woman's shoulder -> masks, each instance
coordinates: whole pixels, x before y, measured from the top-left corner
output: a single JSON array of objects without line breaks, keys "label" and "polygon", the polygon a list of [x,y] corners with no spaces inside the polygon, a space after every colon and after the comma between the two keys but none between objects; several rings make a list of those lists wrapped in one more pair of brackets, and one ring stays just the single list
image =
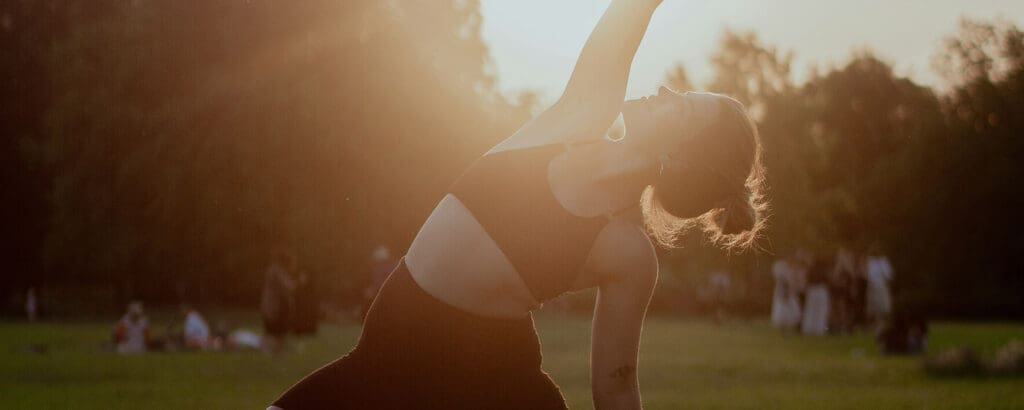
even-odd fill
[{"label": "woman's shoulder", "polygon": [[493,147],[485,155],[506,151],[556,144],[567,144],[572,142],[605,138],[614,127],[614,123],[596,123],[594,117],[585,106],[573,105],[556,103],[555,105],[527,122],[510,136]]},{"label": "woman's shoulder", "polygon": [[604,279],[611,279],[622,278],[624,274],[633,277],[657,274],[658,268],[657,258],[654,246],[642,225],[626,214],[611,218],[604,228],[598,235],[591,250],[591,256],[588,260],[588,268]]}]

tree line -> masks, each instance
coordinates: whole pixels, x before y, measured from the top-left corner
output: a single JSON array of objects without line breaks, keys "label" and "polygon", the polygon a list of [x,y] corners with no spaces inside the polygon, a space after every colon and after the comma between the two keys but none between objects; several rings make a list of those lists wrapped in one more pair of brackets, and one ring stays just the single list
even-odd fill
[{"label": "tree line", "polygon": [[[0,96],[3,100],[3,176],[9,197],[0,207],[10,223],[11,246],[5,249],[9,278],[0,284],[0,294],[16,295],[28,286],[41,286],[53,305],[72,311],[82,305],[114,307],[131,298],[170,303],[185,300],[254,306],[271,250],[288,247],[317,282],[319,291],[336,300],[356,299],[367,279],[370,250],[382,243],[401,253],[447,187],[472,160],[524,122],[537,107],[530,93],[512,99],[498,92],[486,45],[480,35],[479,1],[309,1],[297,3],[269,0],[200,2],[95,0],[56,2],[0,1]],[[679,89],[703,88],[736,96],[754,111],[764,143],[774,215],[761,252],[730,256],[701,246],[695,236],[684,249],[664,253],[665,280],[695,284],[713,267],[727,264],[748,288],[739,304],[754,311],[767,305],[770,260],[801,245],[826,254],[837,244],[882,243],[896,265],[898,300],[940,315],[1024,317],[1023,238],[1012,216],[1023,200],[1013,181],[1020,174],[1024,56],[1021,31],[1009,23],[965,21],[937,51],[936,65],[948,86],[937,91],[894,73],[890,64],[863,51],[844,65],[820,71],[799,82],[791,75],[792,54],[762,43],[753,33],[726,32],[711,60],[715,75],[707,85],[692,87],[682,66],[671,69],[665,83]]]},{"label": "tree line", "polygon": [[[1024,159],[1024,34],[1011,23],[963,20],[934,53],[933,64],[945,83],[936,90],[894,73],[891,65],[868,51],[855,52],[846,64],[825,70],[815,69],[803,83],[794,82],[791,67],[794,55],[761,42],[754,33],[725,32],[718,51],[710,57],[715,74],[706,88],[736,96],[755,112],[763,142],[773,209],[766,253],[737,257],[700,251],[680,257],[696,283],[715,265],[740,265],[739,273],[750,288],[741,304],[766,312],[771,278],[766,274],[771,260],[801,247],[829,257],[842,245],[862,250],[878,245],[891,257],[896,268],[896,303],[901,308],[943,317],[1024,317],[1024,301],[1019,296],[1024,289],[1024,236],[1013,215],[1024,203],[1024,195],[1012,181],[1024,174],[1020,161]],[[689,87],[685,71],[680,67],[669,72],[668,83],[683,88]]]}]

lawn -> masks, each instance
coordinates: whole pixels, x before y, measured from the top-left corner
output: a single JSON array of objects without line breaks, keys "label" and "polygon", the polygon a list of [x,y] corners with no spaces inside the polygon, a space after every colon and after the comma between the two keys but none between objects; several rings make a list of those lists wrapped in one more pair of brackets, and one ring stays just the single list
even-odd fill
[{"label": "lawn", "polygon": [[[655,318],[648,320],[642,345],[640,375],[645,408],[752,409],[830,408],[841,409],[897,408],[902,409],[1024,409],[1024,379],[1002,378],[943,379],[926,376],[920,369],[919,358],[878,357],[868,336],[812,338],[781,334],[762,322],[733,322],[719,326],[705,321]],[[4,409],[261,409],[297,378],[349,349],[358,335],[358,326],[324,326],[317,337],[293,342],[290,351],[275,357],[258,352],[160,353],[124,357],[99,350],[99,345],[109,334],[108,323],[0,323],[0,398]],[[538,323],[544,348],[544,367],[561,386],[571,408],[591,408],[588,380],[589,321],[583,318],[539,317]],[[987,355],[1011,339],[1024,339],[1024,325],[1013,324],[933,323],[929,350],[933,353],[950,346],[971,345]],[[46,353],[26,353],[25,346],[32,344],[46,345]]]}]

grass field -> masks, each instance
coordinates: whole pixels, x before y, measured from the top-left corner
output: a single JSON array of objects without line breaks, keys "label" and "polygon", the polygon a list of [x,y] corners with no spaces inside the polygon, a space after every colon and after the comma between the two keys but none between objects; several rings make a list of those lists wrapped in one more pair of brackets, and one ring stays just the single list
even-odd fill
[{"label": "grass field", "polygon": [[[910,409],[1024,409],[1024,379],[1000,378],[945,379],[929,377],[920,370],[920,358],[878,357],[868,336],[812,338],[781,334],[763,323],[735,322],[719,326],[698,320],[652,319],[647,322],[642,348],[640,373],[645,409],[695,408],[700,409],[862,409],[885,408]],[[0,407],[16,409],[261,409],[297,378],[349,349],[359,333],[358,326],[324,326],[317,337],[294,343],[290,351],[276,357],[257,352],[159,353],[135,356],[120,356],[98,349],[109,333],[108,323],[34,324],[0,323]],[[539,317],[538,324],[544,347],[544,367],[562,388],[571,408],[591,408],[588,378],[589,321],[582,318]],[[967,344],[988,355],[1010,339],[1024,339],[1024,324],[933,324],[929,351]],[[30,344],[47,344],[47,353],[26,353],[23,347]]]}]

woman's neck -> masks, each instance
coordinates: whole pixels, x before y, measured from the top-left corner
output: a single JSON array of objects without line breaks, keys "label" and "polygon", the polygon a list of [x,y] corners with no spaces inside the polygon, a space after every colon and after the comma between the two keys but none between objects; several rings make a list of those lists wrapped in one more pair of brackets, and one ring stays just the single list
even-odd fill
[{"label": "woman's neck", "polygon": [[650,171],[649,161],[633,153],[623,151],[624,145],[618,142],[604,141],[599,143],[570,146],[568,151],[558,160],[552,162],[550,171],[553,192],[565,208],[580,216],[614,215],[637,204],[643,191],[653,180],[653,175]]},{"label": "woman's neck", "polygon": [[629,208],[639,203],[641,195],[646,188],[653,182],[657,172],[657,165],[648,155],[633,149],[633,147],[622,142],[609,142],[604,144],[599,144],[595,153],[590,175],[593,185],[605,195],[612,211],[617,211]]}]

